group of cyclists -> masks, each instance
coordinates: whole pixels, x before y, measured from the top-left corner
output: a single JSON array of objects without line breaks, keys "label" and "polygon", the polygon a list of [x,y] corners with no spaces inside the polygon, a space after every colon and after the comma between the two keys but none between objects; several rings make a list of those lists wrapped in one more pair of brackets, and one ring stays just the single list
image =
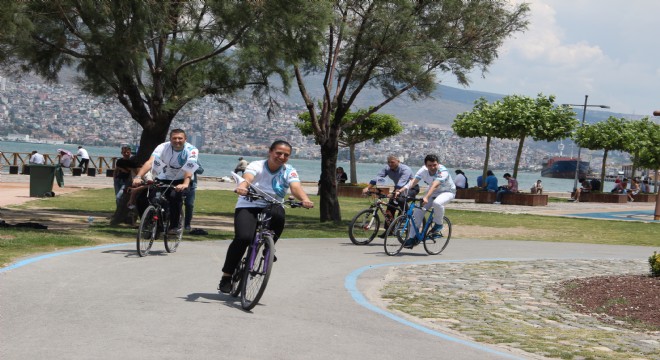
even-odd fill
[{"label": "group of cyclists", "polygon": [[[251,186],[282,203],[288,191],[301,202],[303,207],[311,209],[314,205],[302,187],[299,175],[294,167],[287,163],[291,154],[292,145],[283,140],[278,140],[270,145],[267,159],[254,161],[248,165],[234,190],[239,196],[235,207],[234,218],[234,238],[229,246],[222,269],[222,274],[218,289],[221,293],[229,293],[231,289],[231,277],[254,235],[258,214],[265,210],[268,204],[263,201],[254,201],[247,196]],[[198,149],[188,142],[185,131],[181,129],[175,129],[170,132],[169,140],[157,146],[149,158],[138,170],[132,181],[132,186],[137,187],[143,184],[143,177],[149,173],[154,174],[155,180],[171,184],[171,190],[168,195],[170,211],[170,226],[167,233],[176,234],[181,231],[182,224],[179,223],[183,200],[189,189],[196,169],[199,153]],[[422,200],[423,205],[432,204],[436,221],[431,233],[440,231],[445,210],[444,206],[455,197],[456,187],[446,167],[440,164],[437,155],[427,155],[424,160],[424,165],[414,174],[409,166],[402,164],[399,158],[393,155],[387,157],[387,165],[376,176],[364,190],[365,195],[374,186],[385,185],[389,177],[394,183],[394,192],[389,204],[403,207],[407,199],[413,198],[420,192],[419,183],[423,181],[429,187]],[[281,206],[270,207],[270,225],[275,241],[281,236],[285,223],[285,211]],[[385,230],[390,225],[386,222]]]}]

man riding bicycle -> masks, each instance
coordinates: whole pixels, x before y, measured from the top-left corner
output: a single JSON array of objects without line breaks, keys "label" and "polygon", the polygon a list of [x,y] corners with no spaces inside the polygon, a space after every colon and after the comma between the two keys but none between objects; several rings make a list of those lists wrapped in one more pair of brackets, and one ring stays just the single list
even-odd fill
[{"label": "man riding bicycle", "polygon": [[[240,182],[234,191],[240,195],[235,208],[234,221],[235,236],[228,249],[222,270],[223,274],[217,289],[223,293],[229,293],[231,289],[231,276],[240,262],[242,257],[255,234],[258,214],[268,207],[268,203],[262,200],[251,201],[247,196],[249,187],[253,186],[261,193],[282,202],[289,188],[294,196],[302,202],[303,207],[312,209],[313,205],[301,185],[296,169],[286,163],[291,153],[292,147],[287,141],[277,140],[269,148],[268,159],[264,160],[254,161],[247,166],[243,176],[244,181]],[[274,242],[278,239],[283,231],[285,222],[285,214],[282,206],[271,206],[271,213],[270,228],[274,233]]]},{"label": "man riding bicycle", "polygon": [[[425,165],[418,170],[413,180],[409,182],[399,190],[394,192],[396,196],[399,192],[417,186],[420,181],[424,181],[429,187],[422,201],[422,206],[432,201],[432,204],[434,212],[433,216],[435,224],[430,233],[430,237],[441,232],[442,228],[442,224],[445,211],[444,205],[455,198],[456,188],[454,182],[445,166],[439,164],[437,155],[427,155],[424,160]],[[405,246],[410,246],[407,239]]]},{"label": "man riding bicycle", "polygon": [[[401,163],[398,157],[390,154],[387,158],[387,166],[385,167],[378,173],[376,178],[370,181],[369,185],[363,189],[363,194],[367,194],[375,185],[385,185],[387,176],[395,183],[394,189],[395,191],[400,189],[412,179],[413,175],[411,168]],[[398,194],[390,199],[386,212],[385,227],[386,231],[378,237],[384,238],[388,228],[394,216],[393,210],[398,206],[403,211],[406,201],[405,196],[410,197],[416,196],[419,192],[419,186],[417,185],[410,188],[407,193],[400,197]]]},{"label": "man riding bicycle", "polygon": [[172,188],[176,191],[169,193],[168,201],[169,205],[170,227],[167,234],[178,234],[182,225],[179,221],[182,208],[183,198],[187,191],[193,174],[197,167],[198,149],[191,144],[186,142],[187,137],[185,131],[181,129],[173,129],[170,133],[170,141],[158,145],[150,157],[138,171],[132,182],[133,187],[140,186],[143,182],[142,177],[153,169],[156,179],[166,183],[171,183]]}]

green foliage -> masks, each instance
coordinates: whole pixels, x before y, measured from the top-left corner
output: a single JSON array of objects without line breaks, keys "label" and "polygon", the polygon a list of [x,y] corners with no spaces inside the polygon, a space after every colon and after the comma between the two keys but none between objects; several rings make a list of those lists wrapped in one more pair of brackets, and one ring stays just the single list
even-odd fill
[{"label": "green foliage", "polygon": [[648,260],[649,262],[651,276],[655,277],[659,277],[660,275],[660,255],[656,252],[654,252],[652,256],[650,256]]},{"label": "green foliage", "polygon": [[[558,107],[554,104],[555,96],[545,96],[540,93],[536,99],[527,96],[513,95],[506,96],[502,99],[490,104],[483,98],[476,101],[472,111],[463,113],[457,116],[452,128],[459,137],[491,137],[518,140],[519,145],[513,172],[513,177],[517,177],[517,171],[525,139],[529,137],[537,141],[553,141],[568,137],[577,125],[574,112],[568,107]],[[487,158],[485,164],[489,163]]]},{"label": "green foliage", "polygon": [[631,121],[629,125],[632,131],[636,140],[627,146],[628,150],[631,154],[635,167],[654,169],[660,169],[660,125],[652,122],[647,118],[637,121]]},{"label": "green foliage", "polygon": [[603,162],[601,172],[601,183],[604,183],[606,161],[608,152],[613,151],[625,151],[632,142],[636,141],[635,137],[637,133],[630,124],[630,120],[610,116],[606,121],[579,127],[574,135],[574,140],[580,146],[592,150],[604,150]]},{"label": "green foliage", "polygon": [[[334,1],[334,19],[329,24],[317,58],[300,65],[294,65],[300,92],[306,104],[315,137],[321,148],[322,158],[322,178],[329,179],[333,176],[342,130],[358,124],[396,98],[404,94],[415,100],[426,99],[435,87],[437,74],[450,73],[462,84],[468,84],[467,74],[477,69],[484,72],[497,56],[498,50],[506,38],[527,27],[528,4],[513,5],[504,0],[442,1],[359,1],[346,1]],[[365,87],[379,88],[383,96],[367,112],[346,124],[344,119]],[[341,217],[337,200],[331,182],[321,181],[321,219],[338,221]],[[320,104],[313,98],[303,77],[305,70],[321,72],[323,81],[317,87],[321,92]]]},{"label": "green foliage", "polygon": [[286,0],[236,1],[231,2],[212,0],[195,1],[117,0],[84,1],[72,0],[50,1],[27,0],[19,2],[2,0],[3,15],[3,28],[10,30],[0,32],[0,51],[10,46],[12,62],[21,64],[25,71],[33,72],[49,80],[57,80],[60,71],[65,67],[76,68],[83,90],[96,95],[116,97],[129,115],[143,127],[139,157],[146,159],[156,145],[164,140],[170,123],[179,110],[192,100],[209,95],[223,97],[249,86],[257,91],[269,88],[268,75],[280,74],[286,89],[290,83],[287,65],[316,54],[318,42],[322,36],[321,26],[329,22],[330,3],[326,1]]}]

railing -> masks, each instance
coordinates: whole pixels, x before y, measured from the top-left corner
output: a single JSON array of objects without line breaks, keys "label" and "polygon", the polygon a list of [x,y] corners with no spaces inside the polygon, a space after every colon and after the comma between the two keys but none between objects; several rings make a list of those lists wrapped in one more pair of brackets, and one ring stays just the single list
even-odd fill
[{"label": "railing", "polygon": [[[29,165],[29,160],[31,156],[31,153],[20,153],[15,152],[11,153],[0,153],[0,168],[7,166],[17,166],[20,168],[25,165]],[[117,161],[119,157],[110,157],[99,156],[95,157],[90,157],[90,161],[89,168],[96,168],[99,174],[103,173],[105,169],[114,169]],[[59,163],[61,155],[57,155],[41,154],[44,156],[45,164],[50,165],[54,165]],[[77,155],[74,154],[71,168],[79,167],[80,161]]]}]

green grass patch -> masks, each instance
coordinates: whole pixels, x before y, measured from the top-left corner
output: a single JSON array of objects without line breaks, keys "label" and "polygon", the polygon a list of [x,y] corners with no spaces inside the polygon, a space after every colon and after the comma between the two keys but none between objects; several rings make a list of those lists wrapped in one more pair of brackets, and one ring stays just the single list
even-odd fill
[{"label": "green grass patch", "polygon": [[0,232],[0,263],[3,267],[17,259],[31,254],[55,251],[64,248],[94,245],[98,243],[90,238],[63,233],[58,233],[46,230],[24,229],[15,229],[3,228]]},{"label": "green grass patch", "polygon": [[[518,214],[514,215],[489,212],[454,210],[449,209],[446,214],[452,221],[455,239],[461,239],[461,229],[475,226],[481,230],[469,237],[481,239],[500,239],[626,245],[659,246],[660,240],[657,235],[660,228],[660,224],[622,221],[612,221]],[[71,214],[83,214],[95,217],[94,226],[82,230],[48,231],[46,237],[42,231],[25,229],[19,231],[20,237],[4,230],[0,231],[0,236],[8,236],[2,248],[2,264],[33,253],[51,251],[61,247],[84,246],[100,243],[134,241],[137,229],[129,226],[109,226],[105,219],[115,211],[115,204],[113,188],[84,190],[51,198],[38,199],[13,208],[22,209],[49,209]],[[287,209],[287,222],[283,237],[292,238],[347,238],[347,228],[352,218],[356,213],[370,205],[370,198],[345,198],[341,197],[340,204],[343,220],[339,223],[321,222],[318,206],[313,209]],[[233,219],[234,209],[237,197],[231,190],[199,190],[196,197],[195,216],[215,216]],[[233,231],[219,231],[208,228],[209,236],[186,236],[184,241],[195,241],[229,239],[233,238]],[[318,196],[310,196],[311,200],[318,204],[320,200]]]}]

